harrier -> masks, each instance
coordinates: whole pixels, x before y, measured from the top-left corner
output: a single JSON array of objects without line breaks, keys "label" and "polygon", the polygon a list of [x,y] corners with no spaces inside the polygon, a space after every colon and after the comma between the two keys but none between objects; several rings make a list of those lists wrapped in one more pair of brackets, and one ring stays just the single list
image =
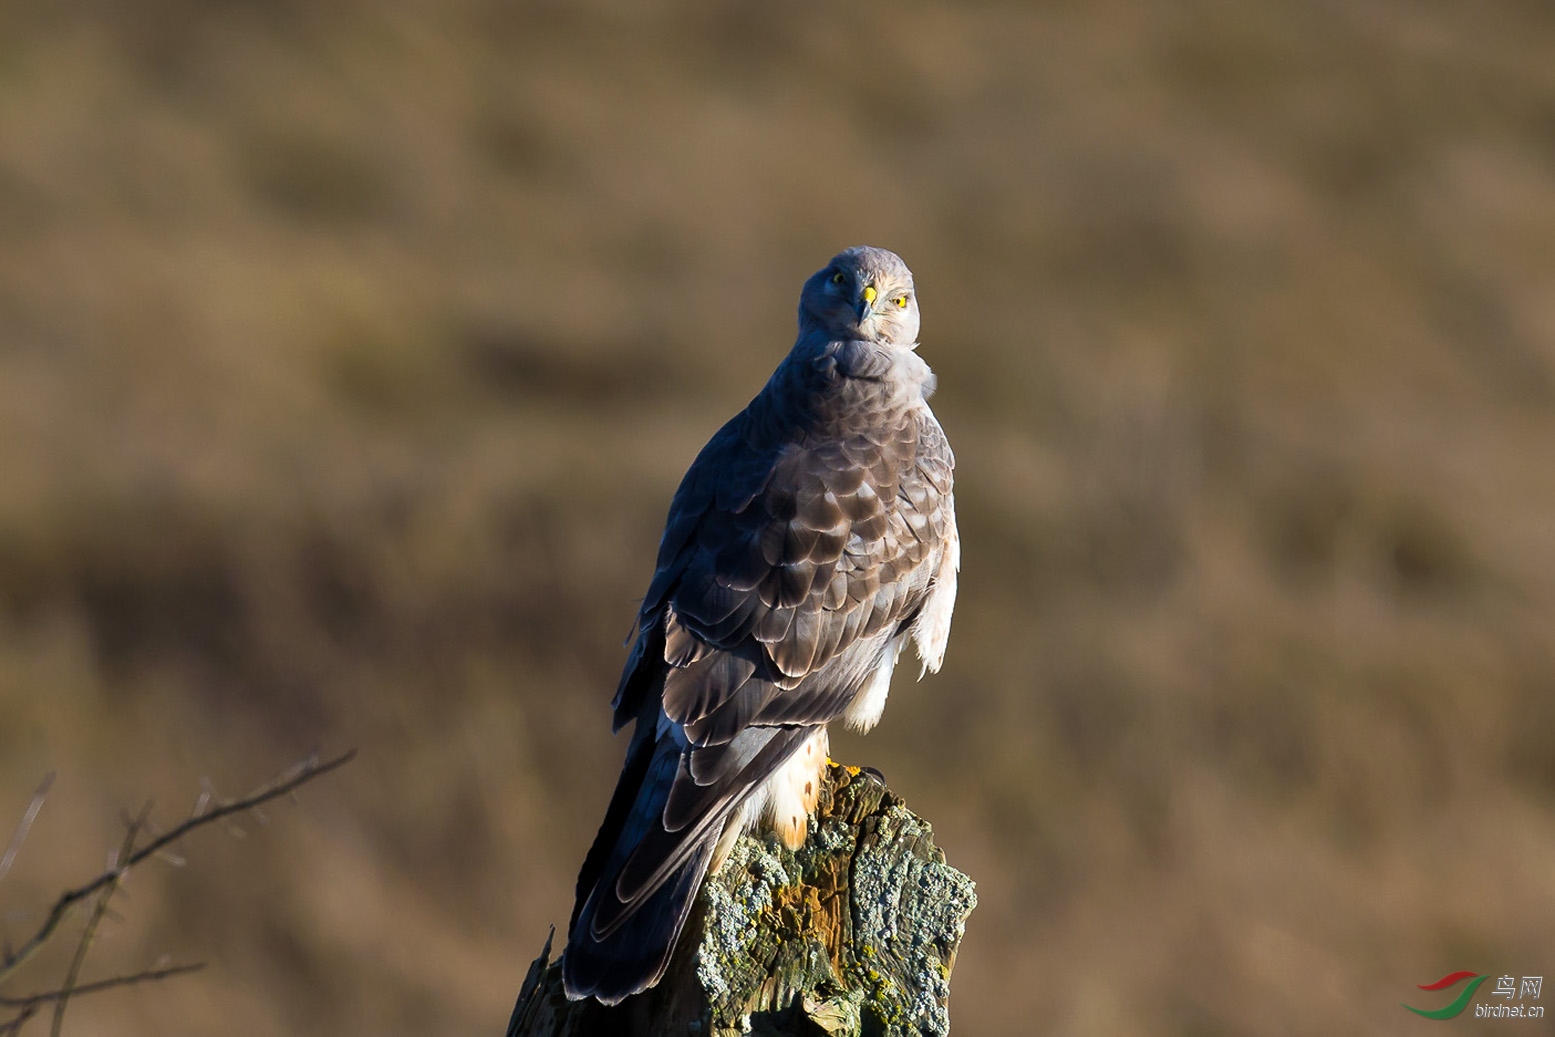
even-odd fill
[{"label": "harrier", "polygon": [[581,869],[562,971],[567,997],[614,1004],[661,979],[704,876],[722,862],[740,833],[763,821],[792,849],[804,843],[828,754],[827,724],[837,720],[867,731],[881,716],[895,663],[910,640],[925,672],[939,670],[948,638],[960,557],[952,491],[954,458],[928,402],[936,379],[916,351],[920,315],[911,272],[896,254],[875,247],[844,250],[805,283],[800,299],[798,340],[759,394],[703,447],[674,495],[631,651],[613,703],[615,729],[636,722],[623,769],[606,817]]}]

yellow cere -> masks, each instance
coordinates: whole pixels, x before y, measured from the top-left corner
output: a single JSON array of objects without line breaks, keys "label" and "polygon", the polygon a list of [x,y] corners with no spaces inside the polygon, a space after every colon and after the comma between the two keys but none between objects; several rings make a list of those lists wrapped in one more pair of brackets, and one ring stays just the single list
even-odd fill
[{"label": "yellow cere", "polygon": [[863,298],[868,303],[873,303],[877,295],[876,289],[872,286],[866,286],[863,290]]}]

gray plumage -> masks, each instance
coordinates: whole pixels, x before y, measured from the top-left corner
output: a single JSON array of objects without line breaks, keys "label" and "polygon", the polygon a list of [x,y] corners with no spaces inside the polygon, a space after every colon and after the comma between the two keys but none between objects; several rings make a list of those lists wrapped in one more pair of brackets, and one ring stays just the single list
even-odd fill
[{"label": "gray plumage", "polygon": [[838,718],[865,729],[878,719],[896,657],[911,639],[926,671],[940,668],[954,602],[959,551],[952,493],[953,454],[928,404],[935,378],[917,354],[918,308],[911,272],[892,252],[862,246],[844,251],[806,282],[800,299],[798,340],[761,392],[702,449],[673,497],[654,573],[638,617],[638,633],[613,704],[615,728],[636,721],[623,772],[605,819],[581,871],[563,970],[567,995],[612,1004],[659,981],[705,872],[719,863],[735,835],[767,814],[789,844],[803,841],[825,757],[825,725]]}]

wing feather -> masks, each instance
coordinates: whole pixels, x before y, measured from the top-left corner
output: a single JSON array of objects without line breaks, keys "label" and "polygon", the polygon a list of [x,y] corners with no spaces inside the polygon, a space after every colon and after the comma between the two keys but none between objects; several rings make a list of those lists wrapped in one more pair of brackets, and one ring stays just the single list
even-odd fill
[{"label": "wing feather", "polygon": [[730,700],[746,686],[758,667],[755,660],[731,651],[711,651],[706,656],[678,668],[672,663],[665,677],[662,703],[664,712],[669,719],[684,725],[701,720]]}]

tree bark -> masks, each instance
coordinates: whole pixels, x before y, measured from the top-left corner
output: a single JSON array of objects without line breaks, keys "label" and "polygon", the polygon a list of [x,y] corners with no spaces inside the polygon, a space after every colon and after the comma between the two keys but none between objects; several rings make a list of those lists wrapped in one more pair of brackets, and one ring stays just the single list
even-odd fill
[{"label": "tree bark", "polygon": [[949,979],[967,918],[976,904],[973,881],[946,864],[929,827],[870,773],[833,764],[828,767],[807,843],[797,851],[790,851],[769,833],[742,836],[722,868],[704,883],[667,974],[657,986],[610,1009],[592,1000],[569,1002],[563,994],[560,961],[550,963],[551,938],[525,978],[508,1029],[508,1037],[561,1037],[755,1034],[764,1037],[888,1037],[948,1034]]}]

